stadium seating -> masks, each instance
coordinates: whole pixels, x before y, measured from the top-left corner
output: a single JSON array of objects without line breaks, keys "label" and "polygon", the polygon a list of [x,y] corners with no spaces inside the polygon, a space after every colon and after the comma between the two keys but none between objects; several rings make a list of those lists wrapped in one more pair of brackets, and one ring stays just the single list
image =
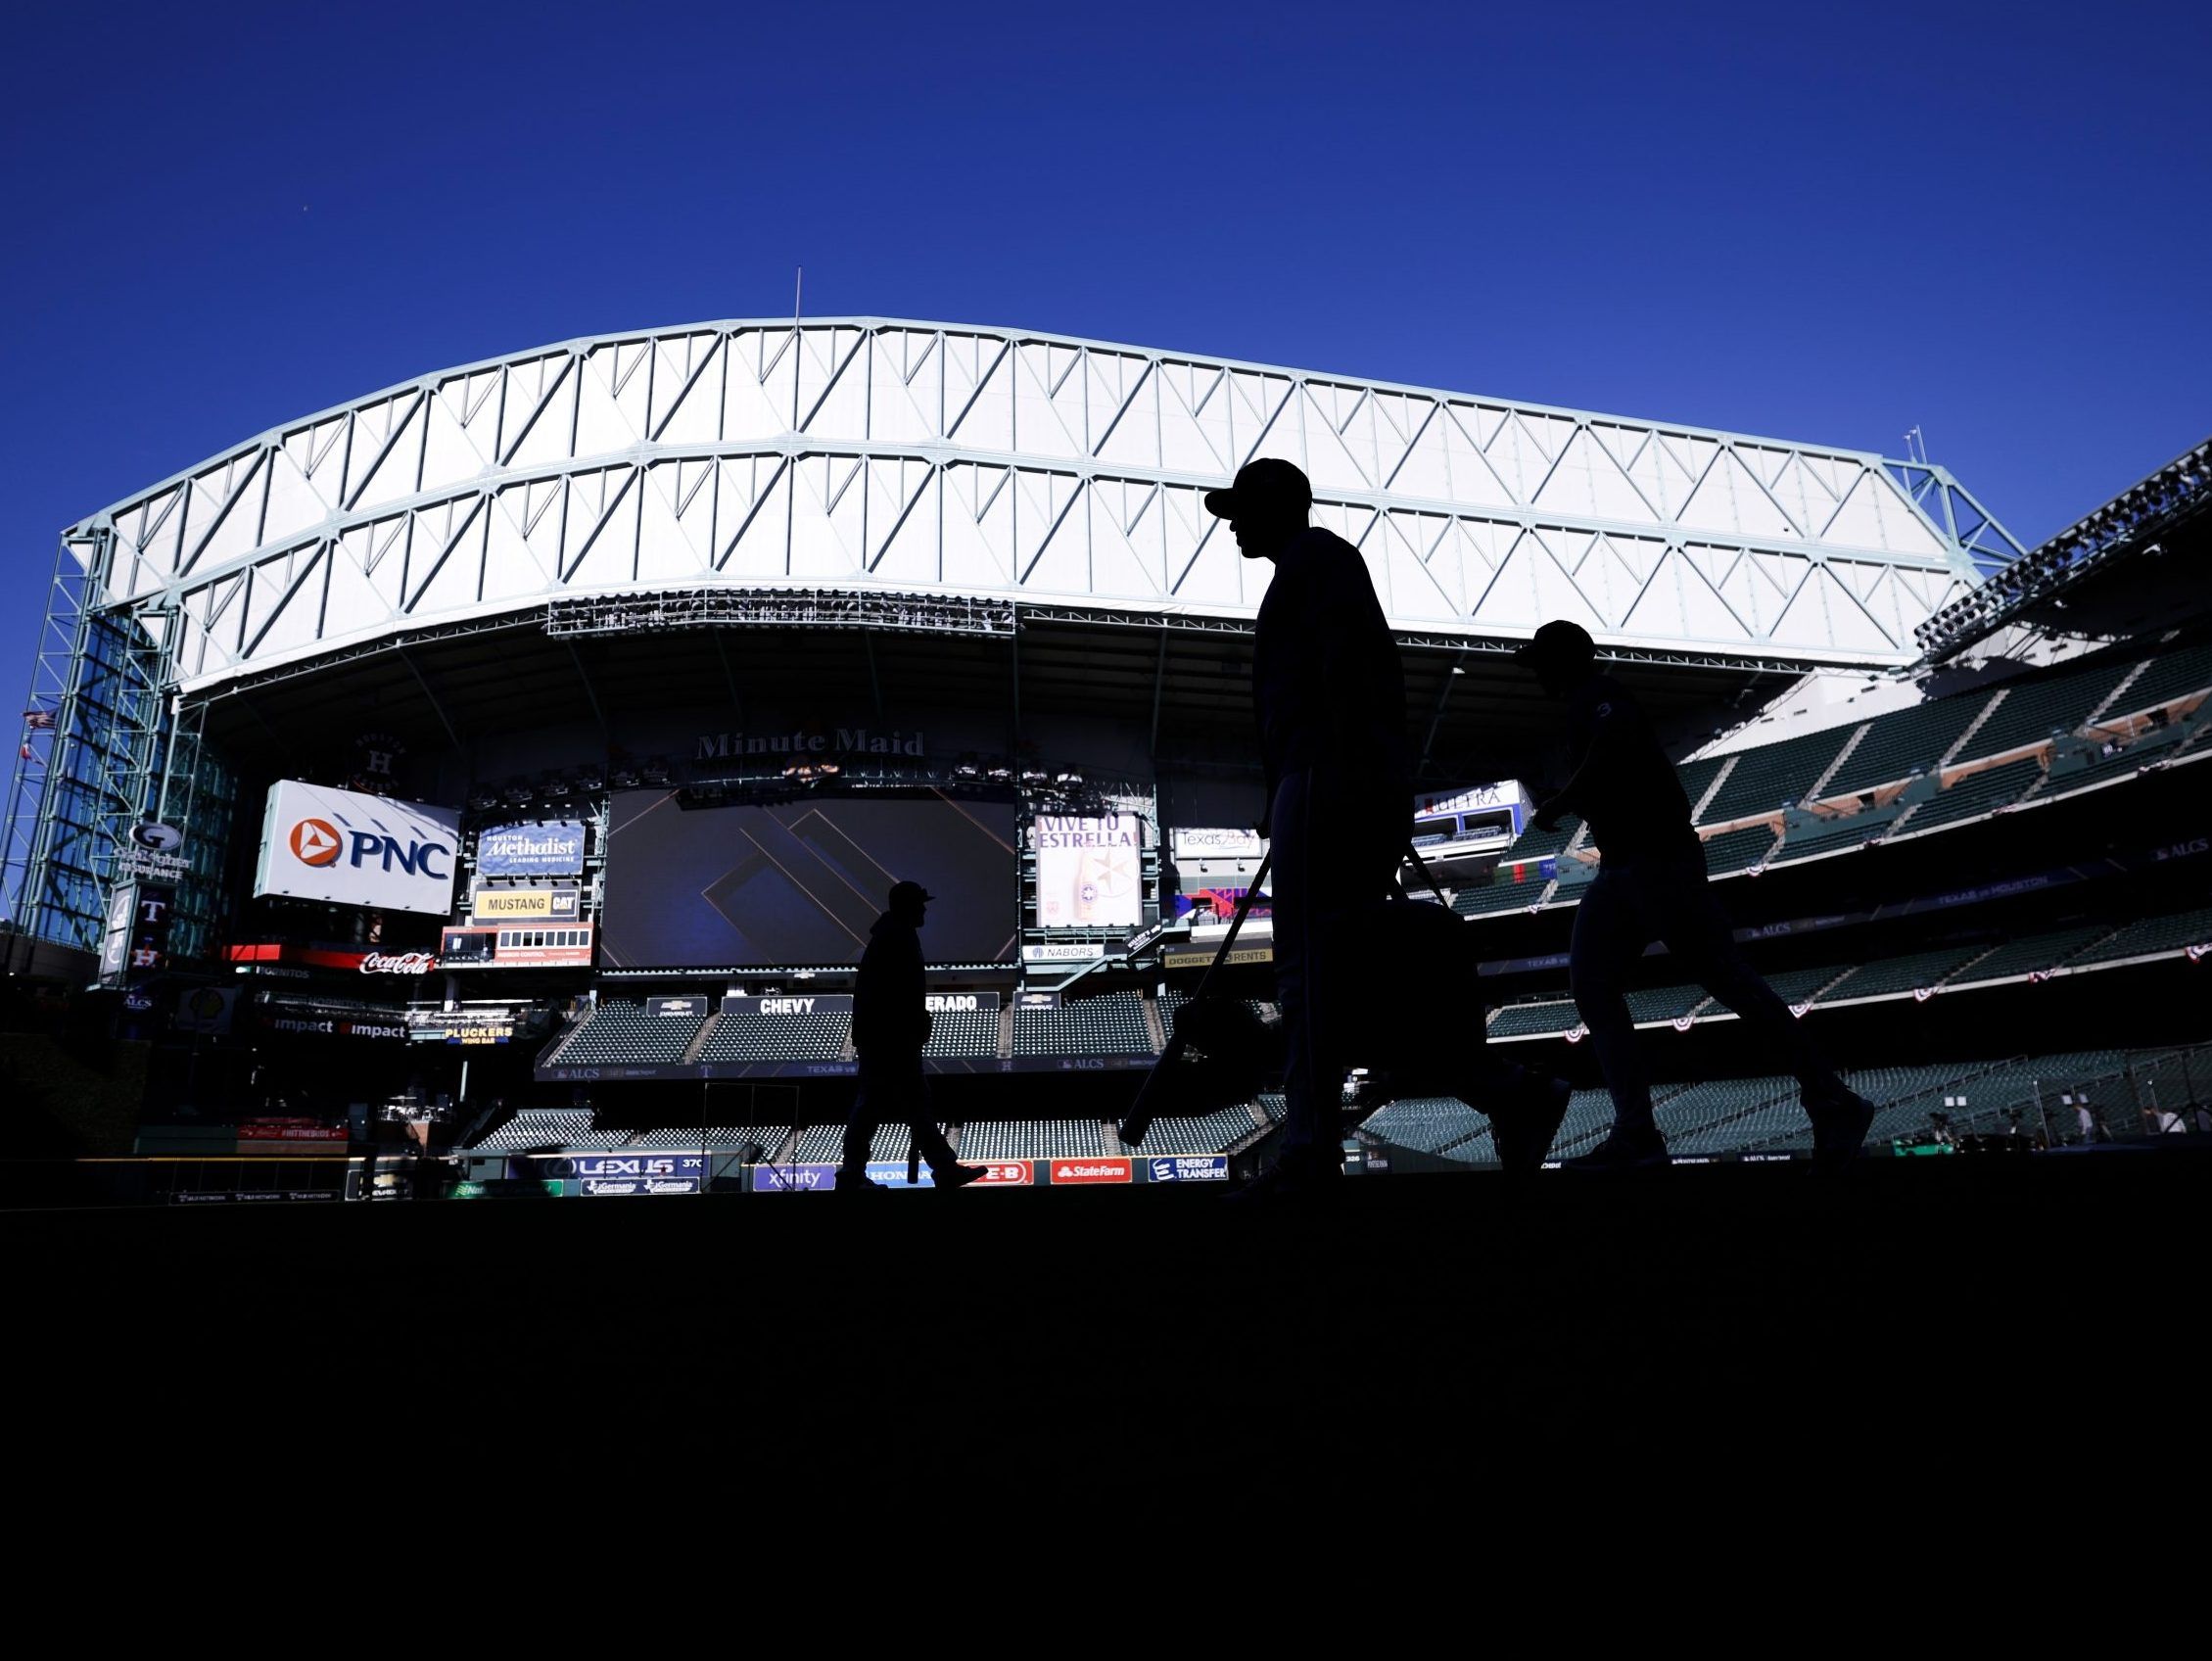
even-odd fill
[{"label": "stadium seating", "polygon": [[2115,701],[2107,716],[2127,715],[2151,709],[2212,687],[2212,644],[2198,644],[2154,655],[2138,680]]},{"label": "stadium seating", "polygon": [[1820,790],[1823,798],[1850,795],[1909,778],[1936,765],[1990,700],[1991,693],[1986,690],[1933,700],[1873,719],[1855,748]]},{"label": "stadium seating", "polygon": [[2212,908],[2199,908],[2188,912],[2139,921],[2122,928],[2071,960],[2069,967],[2078,968],[2093,964],[2183,950],[2188,946],[2212,943]]},{"label": "stadium seating", "polygon": [[1512,1005],[1498,1009],[1487,1028],[1489,1038],[1521,1037],[1551,1034],[1568,1031],[1579,1023],[1579,1016],[1573,1001],[1555,1000]]},{"label": "stadium seating", "polygon": [[2113,931],[2101,924],[2043,932],[2000,945],[1985,957],[1973,963],[1956,977],[1956,984],[1972,984],[2014,977],[2056,967]]},{"label": "stadium seating", "polygon": [[[842,1161],[843,1123],[810,1125],[801,1131],[795,1149],[780,1163],[834,1163]],[[871,1145],[869,1157],[871,1161],[904,1162],[908,1156],[912,1134],[904,1123],[879,1125]]]},{"label": "stadium seating", "polygon": [[1142,997],[1134,993],[1114,993],[1068,1000],[1054,1010],[1017,1006],[1014,1017],[1012,1054],[1017,1055],[1097,1055],[1153,1053],[1153,1045],[1145,1019]]},{"label": "stadium seating", "polygon": [[1632,991],[1626,994],[1625,1000],[1632,1020],[1639,1023],[1672,1020],[1688,1015],[1711,996],[1702,986],[1678,985],[1659,989]]},{"label": "stadium seating", "polygon": [[843,1053],[851,1020],[848,1012],[780,1018],[726,1013],[720,1017],[699,1055],[701,1061],[723,1062],[834,1060]]},{"label": "stadium seating", "polygon": [[1829,1004],[1845,1000],[1894,994],[1936,986],[1988,949],[1984,944],[1942,948],[1877,960],[1855,967],[1818,995],[1818,1003]]},{"label": "stadium seating", "polygon": [[776,1156],[790,1133],[789,1125],[724,1125],[707,1127],[704,1131],[682,1133],[698,1136],[707,1148],[715,1151],[740,1153],[756,1162]]},{"label": "stadium seating", "polygon": [[1655,1099],[1655,1117],[1672,1152],[1683,1157],[1733,1151],[1767,1135],[1782,1134],[1805,1122],[1796,1080],[1785,1075],[1707,1081],[1668,1093]]},{"label": "stadium seating", "polygon": [[1918,804],[1897,828],[1903,833],[1915,833],[1990,813],[2020,799],[2043,779],[2043,767],[2039,761],[2032,757],[1981,770],[1956,782],[1931,799]]},{"label": "stadium seating", "polygon": [[1698,820],[1703,824],[1718,824],[1797,805],[1814,785],[1850,736],[1853,728],[1847,725],[1737,752],[1736,765]]},{"label": "stadium seating", "polygon": [[1564,851],[1581,828],[1581,820],[1570,815],[1562,818],[1554,829],[1549,830],[1540,830],[1531,821],[1506,851],[1504,858],[1515,863],[1557,856]]},{"label": "stadium seating", "polygon": [[1725,764],[1726,756],[1714,756],[1703,759],[1683,762],[1676,769],[1678,779],[1690,808],[1694,811],[1701,797]]},{"label": "stadium seating", "polygon": [[996,1010],[943,1012],[934,1017],[930,1038],[922,1053],[925,1058],[990,1058],[998,1055],[1000,1015]]},{"label": "stadium seating", "polygon": [[1454,892],[1452,910],[1462,916],[1483,916],[1524,909],[1537,905],[1546,891],[1546,882],[1532,877],[1525,880],[1500,879],[1484,885],[1462,888]]},{"label": "stadium seating", "polygon": [[680,1062],[703,1024],[703,1017],[649,1016],[640,1004],[602,1000],[560,1049],[558,1058],[562,1065],[650,1065]]},{"label": "stadium seating", "polygon": [[2172,731],[2155,738],[2141,739],[2107,757],[2101,757],[2088,765],[2052,770],[2043,793],[2053,798],[2135,776],[2148,765],[2165,760],[2177,752],[2173,739],[2180,735]]},{"label": "stadium seating", "polygon": [[1768,825],[1759,825],[1720,833],[1704,841],[1705,857],[1709,876],[1728,875],[1764,865],[1777,844],[1777,832]]},{"label": "stadium seating", "polygon": [[500,1152],[539,1148],[562,1150],[574,1145],[576,1137],[591,1135],[593,1115],[590,1109],[524,1109],[516,1111],[502,1123],[491,1127],[472,1145],[476,1151]]},{"label": "stadium seating", "polygon": [[2025,676],[2004,684],[2004,696],[1957,760],[1969,760],[2035,743],[2080,728],[2133,665],[2099,654],[2097,662],[2049,674]]},{"label": "stadium seating", "polygon": [[1139,1151],[1146,1155],[1175,1154],[1200,1155],[1228,1152],[1257,1134],[1265,1119],[1254,1117],[1249,1107],[1241,1104],[1202,1115],[1154,1118]]},{"label": "stadium seating", "polygon": [[[1840,975],[1843,966],[1827,965],[1807,969],[1795,969],[1766,973],[1765,977],[1770,987],[1785,1003],[1792,1004],[1807,1002]],[[1710,1015],[1718,1013],[1718,1008],[1705,1012]]]},{"label": "stadium seating", "polygon": [[1026,1159],[1103,1158],[1106,1153],[1103,1124],[1095,1120],[1056,1120],[1052,1121],[971,1121],[964,1127],[957,1146],[960,1159],[965,1163]]},{"label": "stadium seating", "polygon": [[1879,820],[1863,815],[1855,815],[1840,820],[1793,829],[1786,832],[1779,848],[1769,859],[1769,864],[1780,864],[1857,849],[1889,830],[1895,823],[1895,819]]},{"label": "stadium seating", "polygon": [[1407,1097],[1387,1104],[1366,1118],[1359,1127],[1371,1136],[1420,1152],[1440,1152],[1487,1127],[1487,1119],[1454,1097]]}]

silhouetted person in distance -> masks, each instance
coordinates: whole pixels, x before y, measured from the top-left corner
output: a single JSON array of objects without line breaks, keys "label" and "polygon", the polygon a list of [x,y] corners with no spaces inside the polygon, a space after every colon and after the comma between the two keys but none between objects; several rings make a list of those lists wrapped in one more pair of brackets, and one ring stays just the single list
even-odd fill
[{"label": "silhouetted person in distance", "polygon": [[924,961],[918,936],[931,896],[916,881],[900,881],[889,890],[887,910],[876,920],[861,961],[856,982],[852,1033],[859,1060],[859,1089],[847,1124],[835,1186],[838,1191],[884,1188],[868,1177],[867,1166],[875,1130],[885,1121],[906,1123],[938,1187],[954,1188],[983,1177],[985,1167],[960,1164],[933,1118],[920,1057],[933,1023],[925,1002]]},{"label": "silhouetted person in distance", "polygon": [[1533,823],[1548,830],[1567,812],[1584,819],[1601,853],[1598,878],[1584,890],[1573,927],[1570,970],[1572,992],[1615,1104],[1616,1123],[1596,1150],[1566,1163],[1570,1168],[1614,1169],[1665,1164],[1668,1158],[1625,997],[1624,975],[1654,938],[1663,941],[1676,964],[1785,1056],[1813,1127],[1815,1159],[1838,1163],[1857,1154],[1875,1109],[1844,1083],[1816,1051],[1805,1029],[1741,954],[1724,913],[1709,890],[1703,846],[1692,828],[1690,804],[1644,710],[1622,685],[1597,670],[1592,637],[1570,621],[1544,624],[1519,654],[1550,696],[1566,704],[1574,776],[1534,809]]}]

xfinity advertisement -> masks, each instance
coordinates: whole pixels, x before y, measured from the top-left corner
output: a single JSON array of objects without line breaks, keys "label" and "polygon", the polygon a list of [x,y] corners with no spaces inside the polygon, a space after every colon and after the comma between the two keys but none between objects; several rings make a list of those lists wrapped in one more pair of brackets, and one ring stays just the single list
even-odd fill
[{"label": "xfinity advertisement", "polygon": [[1012,962],[1016,944],[1018,874],[1014,802],[949,796],[933,791],[865,793],[766,804],[685,806],[675,789],[616,791],[611,802],[600,944],[602,968],[726,968],[857,964],[894,881],[916,879],[934,895],[920,938],[925,959],[933,964]]},{"label": "xfinity advertisement", "polygon": [[449,913],[453,894],[459,811],[286,780],[271,786],[266,804],[254,894],[280,895],[358,906],[444,916]]}]

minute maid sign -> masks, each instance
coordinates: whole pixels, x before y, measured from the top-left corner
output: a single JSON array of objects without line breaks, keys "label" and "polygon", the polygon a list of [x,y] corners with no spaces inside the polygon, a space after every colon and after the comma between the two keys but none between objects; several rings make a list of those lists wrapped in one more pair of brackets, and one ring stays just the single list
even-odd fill
[{"label": "minute maid sign", "polygon": [[731,732],[699,735],[694,753],[694,761],[738,759],[759,755],[897,755],[920,757],[925,754],[924,735],[918,730],[879,732],[866,728],[847,729],[839,727],[831,732],[802,731],[765,736]]}]

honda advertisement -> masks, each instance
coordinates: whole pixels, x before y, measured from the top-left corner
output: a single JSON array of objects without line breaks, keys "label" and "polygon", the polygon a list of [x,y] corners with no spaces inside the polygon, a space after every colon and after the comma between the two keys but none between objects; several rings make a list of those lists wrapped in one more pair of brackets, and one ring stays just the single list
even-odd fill
[{"label": "honda advertisement", "polygon": [[1035,926],[1043,927],[1134,927],[1142,922],[1141,819],[1129,814],[1097,816],[1043,814],[1031,822],[1031,844],[1036,860]]},{"label": "honda advertisement", "polygon": [[477,875],[484,878],[504,877],[580,876],[585,867],[585,826],[577,821],[491,826],[477,833]]},{"label": "honda advertisement", "polygon": [[281,781],[271,787],[267,799],[254,894],[280,895],[393,911],[447,915],[453,897],[458,810],[406,802],[295,781]]}]

